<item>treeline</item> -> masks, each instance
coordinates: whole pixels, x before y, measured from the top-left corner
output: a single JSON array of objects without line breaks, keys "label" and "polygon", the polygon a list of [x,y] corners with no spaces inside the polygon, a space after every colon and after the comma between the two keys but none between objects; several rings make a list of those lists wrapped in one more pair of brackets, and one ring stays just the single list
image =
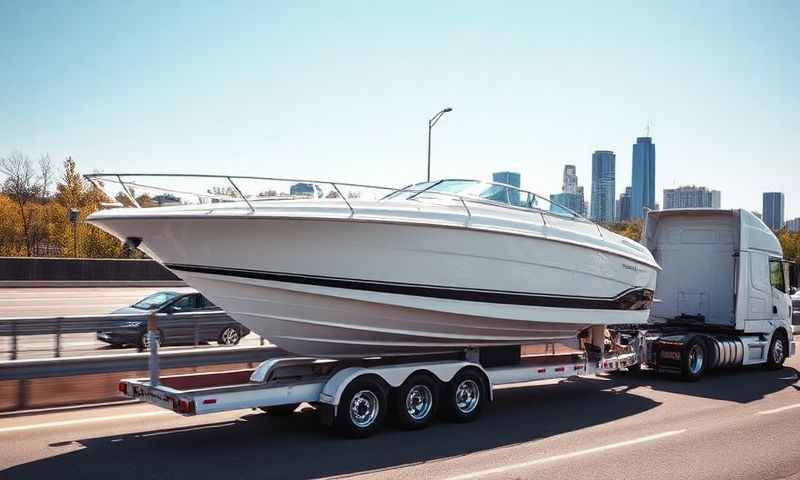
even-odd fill
[{"label": "treeline", "polygon": [[[775,232],[782,246],[784,254],[784,258],[800,263],[800,232],[791,232],[786,229]],[[605,226],[616,233],[627,237],[638,242],[641,238],[642,222],[638,220],[636,221],[612,224]]]},{"label": "treeline", "polygon": [[[141,254],[129,252],[117,239],[84,221],[89,214],[100,208],[100,203],[106,201],[105,194],[94,189],[80,174],[74,160],[67,158],[63,162],[60,174],[56,173],[49,156],[41,156],[37,163],[18,151],[6,157],[0,157],[0,174],[3,178],[0,188],[0,256],[38,256],[61,257],[121,258],[132,256],[141,257]],[[71,209],[79,209],[79,222],[74,226],[70,223],[69,214]],[[77,249],[74,241],[76,237],[74,228],[77,228]]]}]

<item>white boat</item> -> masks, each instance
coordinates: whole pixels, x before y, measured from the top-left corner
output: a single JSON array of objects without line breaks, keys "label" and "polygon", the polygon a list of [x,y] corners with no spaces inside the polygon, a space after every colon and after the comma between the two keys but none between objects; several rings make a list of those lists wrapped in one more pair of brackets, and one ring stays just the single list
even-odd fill
[{"label": "white boat", "polygon": [[[310,198],[248,196],[238,187],[239,177],[218,177],[230,181],[240,198],[222,202],[150,208],[116,208],[93,213],[87,221],[135,245],[225,309],[232,317],[285,350],[299,355],[330,358],[403,355],[452,351],[472,347],[515,345],[572,340],[589,325],[646,324],[659,267],[646,247],[611,232],[534,194],[505,185],[463,180],[446,180],[415,185],[375,199],[347,199],[345,184],[307,182],[332,186],[337,195],[323,195],[321,188],[310,189]],[[121,184],[124,195],[143,185],[121,175],[87,176],[97,185]]]}]

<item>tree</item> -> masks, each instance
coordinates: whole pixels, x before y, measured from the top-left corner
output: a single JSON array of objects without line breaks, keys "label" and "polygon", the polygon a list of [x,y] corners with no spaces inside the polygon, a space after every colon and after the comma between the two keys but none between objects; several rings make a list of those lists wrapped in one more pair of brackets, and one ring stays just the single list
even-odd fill
[{"label": "tree", "polygon": [[2,191],[16,203],[21,220],[25,245],[25,255],[32,256],[32,242],[30,233],[31,227],[31,214],[28,207],[40,196],[42,191],[41,178],[37,176],[29,158],[19,152],[13,152],[7,157],[0,158],[0,173],[5,174],[6,178],[2,186]]}]

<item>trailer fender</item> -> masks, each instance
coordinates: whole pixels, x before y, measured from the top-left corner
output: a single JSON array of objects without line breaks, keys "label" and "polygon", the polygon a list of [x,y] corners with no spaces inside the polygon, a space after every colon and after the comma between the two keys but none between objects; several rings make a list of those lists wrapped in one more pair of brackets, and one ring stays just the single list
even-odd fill
[{"label": "trailer fender", "polygon": [[420,371],[430,373],[440,381],[444,383],[448,382],[461,370],[466,367],[475,367],[488,379],[485,371],[480,365],[470,362],[460,361],[458,362],[424,363],[401,365],[390,365],[371,368],[361,367],[348,367],[337,372],[325,383],[320,398],[320,402],[333,406],[334,410],[339,403],[343,392],[353,379],[366,375],[374,375],[383,380],[389,387],[396,388],[401,386],[406,379],[413,374]]}]

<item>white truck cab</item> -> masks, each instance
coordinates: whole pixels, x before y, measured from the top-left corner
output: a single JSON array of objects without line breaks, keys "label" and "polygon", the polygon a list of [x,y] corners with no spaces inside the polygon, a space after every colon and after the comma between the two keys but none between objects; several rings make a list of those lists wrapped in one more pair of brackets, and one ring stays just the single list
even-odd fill
[{"label": "white truck cab", "polygon": [[696,333],[705,335],[705,341],[716,349],[716,343],[732,343],[735,355],[718,366],[764,363],[782,363],[787,356],[794,354],[795,346],[792,335],[792,311],[791,290],[796,282],[796,275],[789,275],[793,265],[784,259],[781,246],[776,236],[761,220],[747,210],[693,209],[672,209],[648,212],[642,236],[642,243],[649,248],[663,269],[659,276],[655,293],[656,302],[651,310],[651,320],[654,325],[687,327]]}]

